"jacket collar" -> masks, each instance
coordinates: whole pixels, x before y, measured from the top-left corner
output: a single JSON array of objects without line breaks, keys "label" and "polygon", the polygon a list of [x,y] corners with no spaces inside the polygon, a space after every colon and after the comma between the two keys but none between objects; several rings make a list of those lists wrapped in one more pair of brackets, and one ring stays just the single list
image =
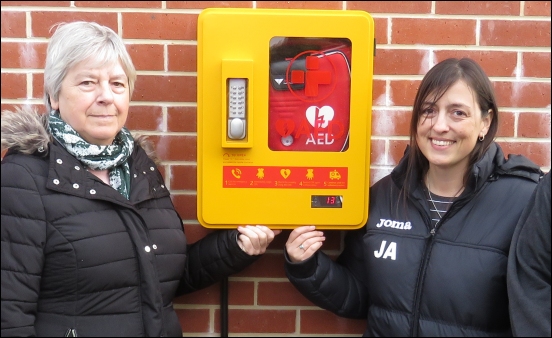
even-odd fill
[{"label": "jacket collar", "polygon": [[125,206],[130,207],[146,200],[165,196],[169,196],[169,192],[164,185],[163,180],[153,161],[148,158],[144,150],[140,146],[135,147],[133,153],[129,159],[129,163],[131,172],[131,187],[129,200],[125,199],[121,194],[91,173],[87,171],[83,164],[70,154],[56,141],[49,145],[49,165],[47,187],[49,189],[67,194],[90,199],[96,199],[105,200]]}]

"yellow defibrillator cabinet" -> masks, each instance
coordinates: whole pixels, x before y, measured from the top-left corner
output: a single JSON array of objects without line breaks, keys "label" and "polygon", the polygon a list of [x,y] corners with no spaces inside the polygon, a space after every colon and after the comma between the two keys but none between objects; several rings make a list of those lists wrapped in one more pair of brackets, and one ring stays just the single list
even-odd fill
[{"label": "yellow defibrillator cabinet", "polygon": [[364,11],[209,8],[200,13],[198,23],[198,82],[197,213],[200,224],[208,228],[232,228],[247,224],[263,224],[275,229],[293,228],[301,225],[315,225],[321,229],[355,229],[364,225],[368,218],[372,87],[374,48],[374,25],[372,17]]}]

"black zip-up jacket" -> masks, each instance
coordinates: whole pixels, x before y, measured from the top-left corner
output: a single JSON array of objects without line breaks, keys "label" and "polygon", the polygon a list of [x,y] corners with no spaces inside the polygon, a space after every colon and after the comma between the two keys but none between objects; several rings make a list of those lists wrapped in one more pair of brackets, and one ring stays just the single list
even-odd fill
[{"label": "black zip-up jacket", "polygon": [[551,279],[552,217],[551,213],[552,197],[552,175],[549,171],[539,183],[532,196],[528,205],[521,216],[513,236],[508,264],[507,282],[510,308],[510,315],[513,335],[517,337],[551,337]]},{"label": "black zip-up jacket", "polygon": [[354,318],[367,318],[366,336],[511,336],[511,331],[508,313],[508,299],[506,285],[507,258],[513,231],[523,209],[542,174],[538,166],[521,156],[512,156],[506,161],[498,144],[493,143],[482,160],[474,165],[470,183],[444,216],[436,230],[432,233],[432,226],[427,199],[427,191],[421,182],[413,183],[411,195],[405,199],[398,193],[404,182],[407,153],[392,173],[370,187],[369,219],[365,227],[349,232],[346,237],[344,250],[335,262],[320,251],[304,262],[292,263],[286,258],[285,268],[288,277],[298,290],[315,304],[340,316]]},{"label": "black zip-up jacket", "polygon": [[171,301],[175,296],[200,289],[240,270],[255,260],[240,249],[236,241],[237,231],[215,231],[188,247],[181,220],[174,207],[160,172],[137,141],[129,161],[131,173],[130,200],[86,170],[81,163],[56,142],[52,143],[44,127],[44,120],[31,113],[20,112],[2,117],[2,144],[11,146],[1,165],[1,336],[62,336],[66,334],[82,336],[182,336],[182,331]]}]

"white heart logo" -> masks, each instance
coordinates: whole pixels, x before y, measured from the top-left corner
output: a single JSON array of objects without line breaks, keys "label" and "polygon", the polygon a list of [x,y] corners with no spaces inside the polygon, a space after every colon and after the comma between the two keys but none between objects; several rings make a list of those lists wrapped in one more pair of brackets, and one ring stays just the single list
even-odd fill
[{"label": "white heart logo", "polygon": [[324,106],[320,108],[316,106],[310,106],[306,111],[306,115],[307,119],[312,126],[316,128],[316,123],[318,124],[318,128],[326,128],[331,120],[333,119],[334,115],[334,111],[332,107],[328,106]]}]

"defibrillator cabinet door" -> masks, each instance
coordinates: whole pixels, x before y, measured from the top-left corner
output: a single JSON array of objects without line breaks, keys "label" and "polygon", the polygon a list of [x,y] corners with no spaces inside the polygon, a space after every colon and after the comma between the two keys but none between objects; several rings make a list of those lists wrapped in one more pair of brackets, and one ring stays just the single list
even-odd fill
[{"label": "defibrillator cabinet door", "polygon": [[355,229],[364,225],[368,217],[372,86],[374,43],[374,26],[372,16],[362,11],[239,9],[210,8],[201,12],[198,23],[198,199],[198,221],[207,228],[231,228],[246,224],[261,224],[280,229],[312,224],[322,229]]}]

